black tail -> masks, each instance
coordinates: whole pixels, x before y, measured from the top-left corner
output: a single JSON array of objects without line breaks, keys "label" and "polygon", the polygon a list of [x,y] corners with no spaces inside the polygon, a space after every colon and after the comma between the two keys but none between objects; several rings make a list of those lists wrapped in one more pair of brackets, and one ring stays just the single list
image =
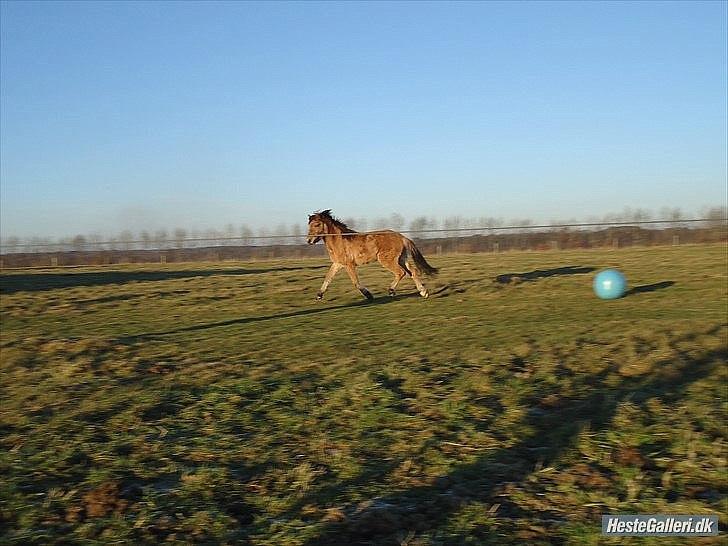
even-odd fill
[{"label": "black tail", "polygon": [[409,253],[416,267],[422,274],[431,275],[435,275],[438,273],[438,269],[433,267],[429,264],[416,246],[411,240],[407,239],[406,245]]}]

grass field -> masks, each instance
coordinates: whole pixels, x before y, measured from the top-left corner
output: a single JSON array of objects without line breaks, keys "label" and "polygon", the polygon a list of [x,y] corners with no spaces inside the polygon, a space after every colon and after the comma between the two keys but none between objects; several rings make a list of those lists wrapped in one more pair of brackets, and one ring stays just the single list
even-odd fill
[{"label": "grass field", "polygon": [[[601,513],[720,514],[722,530],[726,525],[728,273],[726,246],[687,246],[604,251],[534,252],[427,257],[442,273],[428,282],[432,296],[424,301],[406,279],[395,299],[385,296],[390,274],[375,265],[360,269],[361,279],[377,298],[367,305],[343,273],[334,280],[324,302],[313,301],[329,263],[315,260],[271,262],[130,266],[4,272],[0,277],[2,382],[0,474],[0,542],[22,544],[200,543],[219,544],[683,544],[685,539],[606,539],[600,536]],[[633,290],[620,300],[600,301],[590,291],[594,272],[611,265],[624,271]],[[700,542],[722,544],[722,536]]]}]

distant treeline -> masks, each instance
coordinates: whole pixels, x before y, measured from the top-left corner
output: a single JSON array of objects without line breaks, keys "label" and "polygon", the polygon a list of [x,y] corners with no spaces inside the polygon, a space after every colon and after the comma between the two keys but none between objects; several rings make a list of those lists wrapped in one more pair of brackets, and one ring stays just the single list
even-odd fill
[{"label": "distant treeline", "polygon": [[[197,248],[205,252],[208,247],[230,246],[237,247],[303,244],[305,240],[306,226],[300,223],[277,225],[274,229],[262,228],[255,231],[245,224],[229,224],[223,229],[192,230],[183,228],[131,231],[125,230],[113,236],[104,236],[98,233],[59,238],[3,236],[0,240],[0,254],[76,251],[80,252],[106,250],[127,252],[141,250],[182,249]],[[465,217],[458,215],[445,217],[439,220],[433,217],[419,216],[407,222],[403,216],[395,212],[388,216],[374,219],[343,217],[343,221],[352,229],[362,232],[385,229],[411,233],[413,237],[438,238],[497,230],[501,230],[506,226],[534,226],[533,220],[516,218],[509,221],[494,217]],[[680,226],[680,221],[690,218],[701,218],[719,222],[727,217],[728,211],[725,206],[705,207],[696,215],[688,214],[678,208],[663,208],[656,215],[645,209],[626,208],[621,212],[585,219],[589,224],[634,223],[651,221],[656,217],[668,223]],[[572,218],[567,220],[550,220],[549,227],[567,224],[579,224],[578,220]]]},{"label": "distant treeline", "polygon": [[[496,230],[470,235],[462,233],[453,236],[420,238],[412,236],[425,255],[435,255],[446,253],[499,252],[519,250],[553,250],[594,248],[714,243],[728,241],[728,230],[724,221],[711,221],[691,227],[681,226],[648,228],[635,226],[621,226],[598,229],[552,229],[546,228],[524,229],[514,232]],[[222,244],[213,246],[186,248],[156,249],[120,249],[17,252],[3,254],[0,260],[0,268],[120,264],[125,263],[163,263],[290,258],[325,257],[325,247],[321,244],[311,246],[304,244],[241,245]]]}]

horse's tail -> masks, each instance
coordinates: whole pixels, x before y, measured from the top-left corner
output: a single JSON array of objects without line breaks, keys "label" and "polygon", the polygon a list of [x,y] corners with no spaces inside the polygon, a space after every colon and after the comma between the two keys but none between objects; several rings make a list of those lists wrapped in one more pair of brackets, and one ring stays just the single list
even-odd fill
[{"label": "horse's tail", "polygon": [[405,246],[416,267],[420,273],[428,275],[435,275],[438,273],[438,269],[431,266],[426,260],[420,251],[410,239],[405,238]]}]

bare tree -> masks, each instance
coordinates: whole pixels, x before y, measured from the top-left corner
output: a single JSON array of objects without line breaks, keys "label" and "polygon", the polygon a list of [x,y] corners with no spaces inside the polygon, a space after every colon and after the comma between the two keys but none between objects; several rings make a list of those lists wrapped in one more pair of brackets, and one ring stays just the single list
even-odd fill
[{"label": "bare tree", "polygon": [[236,232],[234,224],[228,223],[225,228],[225,239],[226,237],[225,244],[227,246],[234,245],[235,243],[234,239],[236,235]]},{"label": "bare tree", "polygon": [[603,218],[599,219],[600,218],[594,218],[594,223],[599,222],[611,223],[620,222],[626,222],[626,216],[624,212],[621,213],[609,213],[605,214]]},{"label": "bare tree", "polygon": [[123,250],[129,250],[131,247],[131,243],[134,239],[134,236],[132,232],[128,230],[123,230],[119,235],[119,240],[121,244]]},{"label": "bare tree", "polygon": [[428,237],[436,237],[439,235],[433,231],[438,229],[437,228],[438,224],[437,220],[433,217],[427,217],[427,222],[424,229],[431,230],[432,232],[428,234],[424,234]]},{"label": "bare tree", "polygon": [[173,236],[176,248],[181,248],[184,246],[185,240],[187,237],[187,231],[183,228],[178,227],[173,230]]},{"label": "bare tree", "polygon": [[289,238],[284,236],[290,235],[288,227],[285,224],[281,223],[275,227],[274,235],[279,238],[272,240],[272,244],[288,244]]},{"label": "bare tree", "polygon": [[[437,222],[433,217],[419,216],[410,222],[409,229],[413,232],[419,232],[437,229]],[[435,236],[438,234],[432,233],[413,233],[413,236],[420,238],[425,238]]]},{"label": "bare tree", "polygon": [[636,222],[650,221],[653,215],[647,210],[642,208],[638,208],[633,211],[632,212],[630,220]]},{"label": "bare tree", "polygon": [[85,246],[86,246],[87,240],[85,236],[79,234],[74,237],[71,241],[72,249],[76,251],[80,251],[84,250]]},{"label": "bare tree", "polygon": [[251,244],[251,237],[253,237],[253,232],[246,224],[242,224],[239,231],[241,238],[241,243],[246,246]]},{"label": "bare tree", "polygon": [[303,242],[302,235],[303,237],[303,231],[301,225],[298,223],[291,225],[291,232],[293,236],[293,244],[302,244]]},{"label": "bare tree", "polygon": [[168,241],[169,237],[168,233],[166,229],[157,229],[154,234],[153,239],[157,248],[164,248]]},{"label": "bare tree", "polygon": [[[270,232],[268,228],[262,227],[260,228],[259,228],[257,232],[257,236],[263,238],[268,237],[270,236]],[[263,245],[267,244],[267,243],[266,239],[257,239],[255,244],[258,245]]]},{"label": "bare tree", "polygon": [[185,248],[198,248],[204,245],[204,241],[196,240],[202,238],[202,232],[198,229],[193,228],[187,232],[185,244]]},{"label": "bare tree", "polygon": [[638,222],[650,220],[652,216],[648,210],[641,208],[634,209],[631,207],[625,207],[621,213],[609,213],[605,215],[602,221],[611,223],[620,222]]},{"label": "bare tree", "polygon": [[479,229],[483,227],[478,218],[469,217],[463,219],[462,228],[467,229],[469,234],[476,233],[481,233],[483,232]]},{"label": "bare tree", "polygon": [[37,252],[47,252],[52,250],[53,246],[50,238],[47,238],[34,236],[30,240],[32,247],[32,251]]},{"label": "bare tree", "polygon": [[503,226],[504,222],[502,218],[488,217],[479,217],[479,224],[489,228],[493,228]]},{"label": "bare tree", "polygon": [[381,230],[389,228],[388,221],[386,218],[379,217],[374,220],[374,229],[377,230]]},{"label": "bare tree", "polygon": [[724,206],[718,206],[716,207],[711,207],[703,209],[703,218],[709,219],[708,225],[711,227],[725,227],[728,223],[728,207]]},{"label": "bare tree", "polygon": [[526,218],[514,218],[509,221],[509,226],[512,226],[516,228],[526,228],[524,229],[516,229],[512,231],[508,229],[508,232],[523,234],[524,233],[528,233],[530,230],[527,228],[533,224],[533,220]]},{"label": "bare tree", "polygon": [[87,240],[90,245],[91,249],[96,250],[101,250],[106,245],[102,245],[106,238],[101,234],[97,232],[93,232],[87,236]]},{"label": "bare tree", "polygon": [[283,223],[279,223],[276,227],[274,232],[276,236],[283,236],[288,235],[288,227]]},{"label": "bare tree", "polygon": [[409,229],[414,232],[421,231],[427,229],[427,218],[424,216],[420,216],[415,218],[410,222]]},{"label": "bare tree", "polygon": [[366,218],[358,218],[355,223],[357,232],[358,231],[365,232],[368,230],[368,223]]},{"label": "bare tree", "polygon": [[3,252],[17,252],[20,246],[21,242],[20,238],[16,236],[11,236],[6,238],[3,244]]},{"label": "bare tree", "polygon": [[144,230],[140,232],[140,238],[142,242],[142,249],[146,249],[150,248],[152,240],[152,236],[151,235],[147,230]]},{"label": "bare tree", "polygon": [[209,247],[210,246],[221,246],[223,242],[224,233],[216,229],[212,228],[209,228],[204,231],[204,239],[206,239],[203,246]]},{"label": "bare tree", "polygon": [[568,219],[560,219],[552,219],[549,223],[552,227],[552,231],[569,231],[570,228],[566,227],[561,227],[570,224],[575,224],[579,222],[574,218]]},{"label": "bare tree", "polygon": [[685,217],[681,209],[676,207],[662,207],[659,212],[660,219],[668,220],[674,222],[680,221],[685,218]]},{"label": "bare tree", "polygon": [[454,216],[446,217],[443,221],[442,225],[442,229],[447,230],[446,236],[451,237],[460,235],[458,230],[462,227],[463,219],[460,215]]},{"label": "bare tree", "polygon": [[391,230],[397,231],[401,231],[405,224],[405,219],[400,213],[395,212],[390,215],[389,220],[389,225]]}]

